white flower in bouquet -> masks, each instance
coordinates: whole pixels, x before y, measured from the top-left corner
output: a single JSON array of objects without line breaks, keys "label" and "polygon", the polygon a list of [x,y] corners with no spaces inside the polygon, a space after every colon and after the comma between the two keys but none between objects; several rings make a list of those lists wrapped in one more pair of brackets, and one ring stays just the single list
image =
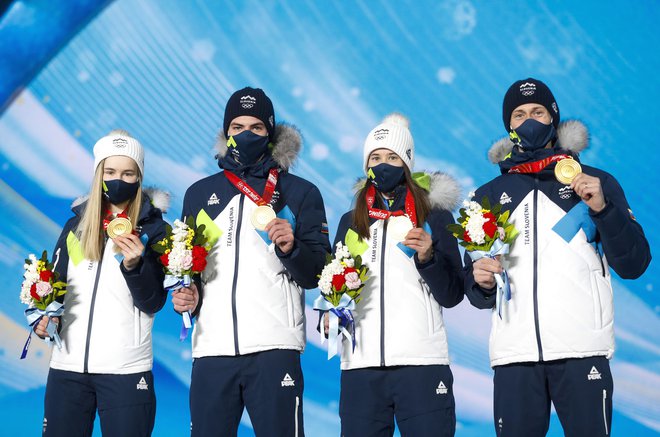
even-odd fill
[{"label": "white flower in bouquet", "polygon": [[347,247],[345,246],[340,242],[338,242],[336,246],[335,257],[335,259],[340,260],[344,258],[350,258],[350,253]]}]

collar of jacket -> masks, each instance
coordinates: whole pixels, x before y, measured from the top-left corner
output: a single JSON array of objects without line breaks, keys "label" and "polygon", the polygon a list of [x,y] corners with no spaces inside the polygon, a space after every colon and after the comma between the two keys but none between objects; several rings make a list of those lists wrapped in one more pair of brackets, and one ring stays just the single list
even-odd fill
[{"label": "collar of jacket", "polygon": [[[568,120],[560,123],[557,132],[558,139],[555,148],[557,153],[567,152],[578,159],[580,152],[587,148],[589,141],[589,133],[587,128],[581,121],[575,120]],[[488,159],[494,164],[498,165],[507,159],[513,148],[513,144],[507,135],[493,143],[488,153]]]}]

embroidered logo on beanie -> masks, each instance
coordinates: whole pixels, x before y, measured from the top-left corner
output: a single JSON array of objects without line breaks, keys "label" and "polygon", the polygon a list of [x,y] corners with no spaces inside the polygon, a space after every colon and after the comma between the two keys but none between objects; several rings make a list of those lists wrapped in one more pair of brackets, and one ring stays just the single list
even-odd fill
[{"label": "embroidered logo on beanie", "polygon": [[120,148],[124,148],[128,145],[128,141],[123,138],[114,138],[112,142],[113,147]]},{"label": "embroidered logo on beanie", "polygon": [[536,84],[528,82],[524,82],[526,83],[521,84],[519,89],[521,93],[525,96],[530,96],[534,94],[536,90]]},{"label": "embroidered logo on beanie", "polygon": [[256,103],[256,98],[253,97],[249,95],[245,95],[247,96],[242,96],[240,99],[240,103],[242,107],[242,108],[247,109],[253,108]]},{"label": "embroidered logo on beanie", "polygon": [[379,129],[375,131],[374,130],[373,138],[374,136],[374,140],[379,141],[385,139],[389,133],[389,129]]}]

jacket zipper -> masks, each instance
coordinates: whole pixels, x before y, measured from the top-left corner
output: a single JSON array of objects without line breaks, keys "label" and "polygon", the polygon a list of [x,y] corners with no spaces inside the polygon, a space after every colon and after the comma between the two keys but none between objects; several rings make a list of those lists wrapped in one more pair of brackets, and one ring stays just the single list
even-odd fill
[{"label": "jacket zipper", "polygon": [[235,253],[235,267],[232,285],[232,296],[231,300],[232,304],[233,332],[234,339],[235,355],[239,355],[240,353],[239,349],[238,332],[237,320],[236,297],[237,280],[238,280],[240,235],[242,219],[243,208],[245,196],[242,193],[240,196],[238,217],[234,235]]},{"label": "jacket zipper", "polygon": [[[103,254],[97,265],[96,275],[93,290],[89,316],[88,322],[87,335],[85,349],[84,362],[84,366],[83,373],[88,373],[89,350],[90,348],[91,333],[93,320],[93,316],[97,291],[102,266],[103,258]],[[104,246],[104,252],[105,250],[105,244]]]},{"label": "jacket zipper", "polygon": [[385,368],[385,339],[384,326],[385,322],[384,318],[385,314],[384,300],[385,296],[385,259],[386,239],[387,221],[383,220],[383,228],[381,246],[382,244],[381,250],[380,271],[381,275],[380,286],[380,297],[381,335],[380,342],[381,354],[380,366]]},{"label": "jacket zipper", "polygon": [[534,264],[533,283],[533,293],[534,315],[536,336],[539,360],[541,363],[543,360],[543,355],[540,332],[538,304],[538,243],[537,239],[538,235],[537,225],[538,203],[538,185],[539,183],[538,176],[535,176],[534,198],[533,199],[534,203],[533,222],[534,229],[533,230],[533,252],[534,250],[533,259]]},{"label": "jacket zipper", "polygon": [[299,433],[298,423],[299,421],[298,417],[299,413],[299,408],[300,400],[298,396],[296,396],[295,401],[295,416],[294,433],[294,437],[298,437]]},{"label": "jacket zipper", "polygon": [[606,402],[607,396],[607,392],[605,388],[603,391],[603,400],[602,404],[603,410],[603,417],[604,421],[605,433],[607,435],[609,435],[609,431],[607,417]]},{"label": "jacket zipper", "polygon": [[601,271],[602,277],[604,277],[606,276],[604,263],[602,257],[597,249],[596,248],[596,253],[599,259],[601,266]]}]

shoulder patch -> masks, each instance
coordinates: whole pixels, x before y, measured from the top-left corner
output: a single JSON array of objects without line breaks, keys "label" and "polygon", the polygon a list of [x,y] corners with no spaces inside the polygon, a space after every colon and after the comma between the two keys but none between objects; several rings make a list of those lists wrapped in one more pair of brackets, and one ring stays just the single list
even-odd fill
[{"label": "shoulder patch", "polygon": [[204,210],[205,209],[201,209],[198,214],[196,218],[196,226],[205,225],[204,235],[206,236],[209,247],[213,247],[222,236],[223,232]]},{"label": "shoulder patch", "polygon": [[357,257],[355,256],[361,255],[367,250],[369,246],[367,242],[360,238],[360,237],[356,232],[350,229],[346,232],[345,239],[345,243],[352,257]]},{"label": "shoulder patch", "polygon": [[80,242],[79,240],[71,230],[67,236],[66,242],[69,259],[73,262],[74,266],[77,266],[84,258],[84,257]]}]

